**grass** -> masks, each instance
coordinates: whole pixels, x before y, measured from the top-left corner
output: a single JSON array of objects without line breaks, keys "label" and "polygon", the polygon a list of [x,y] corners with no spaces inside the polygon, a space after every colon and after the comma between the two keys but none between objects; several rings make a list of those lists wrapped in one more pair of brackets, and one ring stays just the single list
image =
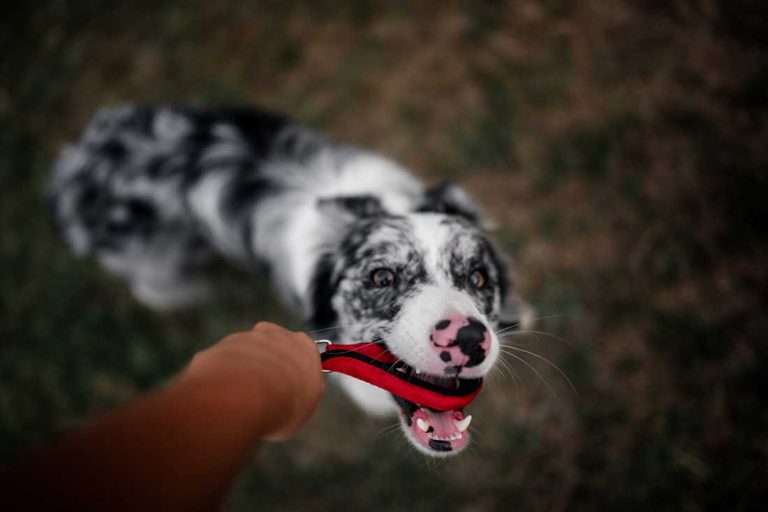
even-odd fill
[{"label": "grass", "polygon": [[536,307],[540,334],[512,338],[516,345],[551,359],[575,382],[577,396],[550,366],[520,352],[526,363],[510,358],[472,409],[477,430],[473,447],[455,460],[430,461],[413,452],[389,423],[366,418],[333,388],[310,424],[291,444],[265,447],[246,471],[229,508],[233,510],[509,510],[647,510],[756,510],[768,490],[766,343],[768,177],[765,15],[749,2],[632,3],[587,1],[565,5],[544,0],[493,4],[425,1],[408,6],[370,1],[157,3],[52,0],[7,8],[0,39],[0,217],[0,463],[170,378],[197,349],[262,318],[298,327],[301,323],[280,306],[264,281],[223,267],[216,270],[219,294],[214,303],[194,311],[158,315],[135,304],[124,285],[87,260],[77,260],[53,234],[40,198],[52,158],[100,105],[122,101],[260,104],[286,113],[339,137],[376,149],[405,163],[428,181],[460,180],[501,226],[495,237],[517,262],[519,291]]}]

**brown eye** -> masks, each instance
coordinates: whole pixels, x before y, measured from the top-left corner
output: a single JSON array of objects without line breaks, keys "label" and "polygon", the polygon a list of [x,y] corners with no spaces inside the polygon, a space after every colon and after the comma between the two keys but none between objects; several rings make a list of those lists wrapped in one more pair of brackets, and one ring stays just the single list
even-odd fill
[{"label": "brown eye", "polygon": [[380,268],[375,270],[371,274],[370,279],[374,286],[381,288],[390,287],[394,285],[395,281],[395,273],[391,270],[387,268]]},{"label": "brown eye", "polygon": [[473,288],[478,289],[482,289],[486,285],[487,279],[486,275],[484,271],[480,269],[474,269],[470,274],[468,278],[470,284]]}]

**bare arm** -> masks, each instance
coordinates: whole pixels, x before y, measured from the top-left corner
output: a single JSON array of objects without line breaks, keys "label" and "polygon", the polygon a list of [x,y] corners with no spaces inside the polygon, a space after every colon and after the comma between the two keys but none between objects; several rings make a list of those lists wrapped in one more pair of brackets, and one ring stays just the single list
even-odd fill
[{"label": "bare arm", "polygon": [[0,502],[5,506],[16,502],[26,510],[45,505],[55,509],[97,510],[215,510],[222,504],[239,470],[251,455],[260,440],[285,440],[312,415],[323,390],[319,356],[312,340],[304,334],[291,332],[273,324],[260,323],[250,332],[233,334],[205,351],[198,353],[185,371],[167,387],[96,420],[36,454],[5,470],[0,488]]}]

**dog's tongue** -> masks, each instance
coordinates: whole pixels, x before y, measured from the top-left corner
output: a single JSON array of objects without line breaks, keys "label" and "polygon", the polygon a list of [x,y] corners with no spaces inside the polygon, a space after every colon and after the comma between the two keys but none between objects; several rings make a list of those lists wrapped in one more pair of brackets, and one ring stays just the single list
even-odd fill
[{"label": "dog's tongue", "polygon": [[412,414],[409,428],[414,439],[425,448],[432,451],[445,452],[458,451],[467,443],[469,436],[468,428],[472,418],[471,416],[466,416],[460,411],[436,411],[420,407]]}]

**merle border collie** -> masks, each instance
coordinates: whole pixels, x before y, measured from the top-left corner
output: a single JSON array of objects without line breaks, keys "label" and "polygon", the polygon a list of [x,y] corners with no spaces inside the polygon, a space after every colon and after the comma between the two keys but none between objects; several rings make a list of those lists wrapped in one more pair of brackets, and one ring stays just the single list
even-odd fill
[{"label": "merle border collie", "polygon": [[[340,343],[380,341],[412,371],[436,385],[454,386],[457,378],[481,378],[492,368],[500,352],[496,329],[519,322],[520,304],[511,292],[506,262],[487,236],[477,207],[464,192],[453,184],[427,188],[397,164],[377,154],[337,142],[275,114],[249,109],[208,111],[180,106],[121,106],[100,110],[77,142],[61,150],[47,192],[58,230],[77,254],[94,256],[105,268],[127,280],[136,299],[158,310],[197,303],[209,295],[202,264],[211,253],[271,278],[278,293],[314,329],[327,329],[321,336]],[[433,411],[341,374],[338,379],[351,398],[368,413],[382,415],[398,412],[405,435],[418,450],[436,456],[458,453],[468,444],[470,418],[461,411]]]}]

